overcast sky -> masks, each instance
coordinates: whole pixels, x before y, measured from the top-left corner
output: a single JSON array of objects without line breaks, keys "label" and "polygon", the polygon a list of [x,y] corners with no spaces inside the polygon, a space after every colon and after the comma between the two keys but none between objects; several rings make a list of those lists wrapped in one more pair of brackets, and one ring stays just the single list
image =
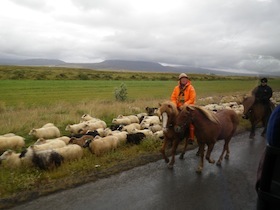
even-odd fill
[{"label": "overcast sky", "polygon": [[236,69],[242,71],[269,71],[280,72],[280,0],[274,0],[129,0],[0,0],[0,58],[39,58],[60,59],[66,62],[97,62],[107,59],[116,59],[150,61],[171,64],[224,69]]}]

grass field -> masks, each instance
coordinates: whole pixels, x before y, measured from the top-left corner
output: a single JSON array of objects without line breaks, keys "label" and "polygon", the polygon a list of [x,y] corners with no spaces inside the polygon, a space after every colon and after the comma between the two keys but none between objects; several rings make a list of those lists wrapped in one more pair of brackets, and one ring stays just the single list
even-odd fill
[{"label": "grass field", "polygon": [[[79,122],[82,115],[86,113],[104,120],[110,125],[112,119],[120,114],[134,114],[138,112],[144,112],[146,106],[153,107],[158,106],[158,103],[169,99],[172,91],[177,82],[174,78],[167,80],[160,80],[152,79],[148,76],[149,80],[133,80],[126,74],[130,79],[111,80],[39,80],[0,80],[0,135],[11,132],[26,138],[27,147],[35,141],[27,134],[32,128],[40,127],[49,122],[54,123],[61,131],[62,135],[69,135],[65,130],[66,125]],[[63,165],[59,170],[47,172],[31,169],[7,169],[3,170],[0,165],[0,197],[8,197],[16,194],[21,191],[26,191],[35,186],[61,179],[73,175],[85,174],[89,171],[97,169],[93,168],[96,164],[100,165],[104,168],[117,164],[121,161],[126,160],[142,153],[157,153],[161,143],[150,140],[138,146],[126,146],[101,158],[98,158],[86,151],[85,157],[79,162],[75,162]],[[193,79],[192,83],[196,89],[197,95],[197,99],[213,96],[219,98],[219,96],[244,95],[248,93],[258,84],[258,80],[254,78],[234,79],[230,78],[224,79],[219,78],[215,80],[209,80]],[[119,87],[123,83],[127,86],[128,98],[125,102],[119,102],[115,100],[114,93],[115,88]],[[276,91],[280,92],[280,78],[276,78],[269,80],[269,85]]]},{"label": "grass field", "polygon": [[[160,101],[169,98],[174,87],[177,83],[177,81],[147,81],[143,80],[137,81],[124,81],[102,80],[93,81],[91,80],[34,80],[0,80],[0,86],[1,92],[0,101],[2,106],[10,107],[31,106],[46,106],[58,103],[65,102],[76,104],[87,101],[96,100],[114,101],[114,90],[123,83],[127,86],[128,94],[128,101],[152,99],[157,99]],[[258,80],[218,80],[214,81],[193,81],[192,83],[196,90],[197,94],[197,98],[216,95],[227,95],[248,93],[258,84]],[[280,90],[280,79],[270,80],[269,84],[275,92]]]},{"label": "grass field", "polygon": [[[66,134],[64,129],[67,124],[78,122],[81,115],[88,113],[92,115],[103,119],[109,124],[113,118],[120,114],[135,114],[136,110],[132,108],[135,107],[143,113],[146,107],[157,107],[158,103],[169,99],[173,89],[178,81],[161,81],[141,80],[137,81],[129,80],[125,81],[103,80],[6,80],[0,80],[0,87],[1,91],[0,100],[0,129],[2,134],[12,132],[23,135],[28,141],[31,137],[26,134],[34,127],[40,127],[48,122],[53,122],[61,129],[63,134]],[[199,104],[199,99],[211,96],[216,97],[218,101],[220,96],[242,95],[247,94],[258,84],[258,80],[217,80],[203,81],[200,80],[196,81],[192,81],[197,93],[197,101]],[[127,86],[128,97],[125,102],[117,102],[113,91],[123,83]],[[268,82],[275,91],[280,91],[280,79],[275,79]]]}]

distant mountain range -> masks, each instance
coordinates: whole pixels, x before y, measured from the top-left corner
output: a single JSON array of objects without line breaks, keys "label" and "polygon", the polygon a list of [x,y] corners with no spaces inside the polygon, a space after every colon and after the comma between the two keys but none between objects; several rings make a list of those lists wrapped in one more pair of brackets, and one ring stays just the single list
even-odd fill
[{"label": "distant mountain range", "polygon": [[61,65],[65,64],[65,62],[60,60],[54,59],[27,59],[23,60],[15,59],[1,59],[0,57],[0,65],[15,65],[32,66],[52,66]]},{"label": "distant mountain range", "polygon": [[160,63],[144,61],[138,61],[116,60],[106,60],[102,62],[98,63],[68,63],[61,60],[53,59],[32,59],[20,60],[4,59],[0,59],[0,65],[12,65],[35,66],[51,66],[60,67],[79,68],[83,68],[99,70],[125,71],[133,71],[156,72],[166,72],[181,73],[183,72],[188,73],[205,74],[228,75],[256,75],[252,74],[248,74],[233,72],[214,70],[205,68],[201,68],[184,66],[175,66],[177,67],[171,66],[161,65]]}]

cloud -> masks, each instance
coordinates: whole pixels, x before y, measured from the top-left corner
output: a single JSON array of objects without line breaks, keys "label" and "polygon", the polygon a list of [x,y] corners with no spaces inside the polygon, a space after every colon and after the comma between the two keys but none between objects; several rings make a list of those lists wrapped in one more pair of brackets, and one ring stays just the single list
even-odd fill
[{"label": "cloud", "polygon": [[181,65],[199,66],[224,69],[230,69],[254,71],[269,71],[276,72],[280,70],[279,35],[280,29],[279,25],[280,15],[279,11],[280,5],[277,0],[231,0],[227,1],[221,0],[204,1],[180,0],[173,1],[163,0],[139,0],[135,1],[123,0],[62,0],[58,1],[50,0],[39,1],[35,0],[1,0],[0,5],[0,23],[3,30],[0,31],[0,55],[8,57],[15,57],[32,58],[37,57],[60,59],[69,62],[93,62],[97,60],[110,59],[144,60]]}]

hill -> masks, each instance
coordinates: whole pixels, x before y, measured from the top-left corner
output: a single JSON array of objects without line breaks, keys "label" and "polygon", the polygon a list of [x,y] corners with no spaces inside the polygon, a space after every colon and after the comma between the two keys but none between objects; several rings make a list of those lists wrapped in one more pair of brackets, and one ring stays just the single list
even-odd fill
[{"label": "hill", "polygon": [[[1,59],[0,57],[0,65],[11,65],[34,66],[50,66],[74,68],[82,68],[98,70],[124,71],[133,71],[156,72],[163,72],[180,73],[185,72],[183,73],[204,74],[222,75],[245,76],[256,76],[256,73],[249,73],[231,72],[220,70],[216,70],[198,67],[182,66],[173,66],[163,65],[157,62],[141,61],[116,60],[106,60],[102,62],[96,63],[68,63],[61,60],[55,59],[29,59],[23,60]],[[280,74],[272,73],[267,72],[265,76],[271,75],[272,76],[280,76]],[[258,76],[262,75],[262,73],[259,73]]]},{"label": "hill", "polygon": [[70,67],[74,67],[85,68],[103,70],[107,70],[128,71],[134,71],[155,72],[166,72],[179,73],[186,72],[184,73],[206,74],[230,75],[240,75],[240,74],[222,71],[212,70],[204,68],[200,68],[183,66],[176,67],[172,66],[164,65],[155,62],[139,61],[116,60],[115,60],[105,60],[105,61],[98,63],[67,63],[61,66]]}]

